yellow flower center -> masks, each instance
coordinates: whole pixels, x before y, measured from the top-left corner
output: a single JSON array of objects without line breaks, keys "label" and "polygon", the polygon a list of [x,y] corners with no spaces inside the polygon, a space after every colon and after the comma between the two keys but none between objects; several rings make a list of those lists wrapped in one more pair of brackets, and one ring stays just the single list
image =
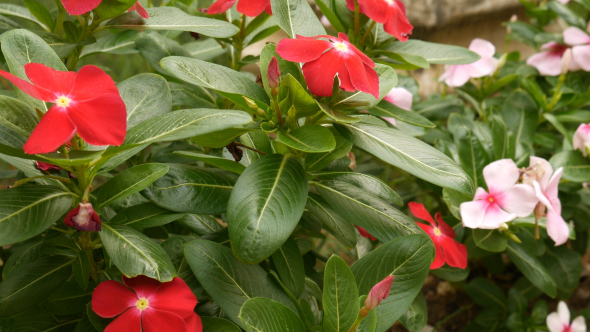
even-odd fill
[{"label": "yellow flower center", "polygon": [[149,306],[149,301],[145,298],[140,298],[136,303],[136,307],[140,310],[142,311],[148,308]]},{"label": "yellow flower center", "polygon": [[384,0],[390,5],[392,5],[394,2],[394,0]]},{"label": "yellow flower center", "polygon": [[494,198],[493,197],[489,197],[488,200],[491,204],[492,203],[494,202]]},{"label": "yellow flower center", "polygon": [[441,232],[439,228],[434,228],[434,232],[436,236],[441,236],[442,233]]},{"label": "yellow flower center", "polygon": [[339,51],[344,52],[348,52],[348,46],[343,43],[337,42],[334,43],[334,48],[338,50]]},{"label": "yellow flower center", "polygon": [[63,107],[68,107],[71,101],[72,100],[65,96],[60,96],[62,97],[57,98],[55,102],[58,106]]}]

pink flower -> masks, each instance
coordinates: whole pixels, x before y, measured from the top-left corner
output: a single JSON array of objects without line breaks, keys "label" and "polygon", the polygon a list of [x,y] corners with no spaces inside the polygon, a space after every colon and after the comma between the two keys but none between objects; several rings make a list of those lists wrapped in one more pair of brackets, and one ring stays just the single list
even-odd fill
[{"label": "pink flower", "polygon": [[468,256],[466,246],[456,241],[455,240],[455,231],[447,224],[443,220],[440,213],[436,213],[435,218],[437,223],[433,220],[429,212],[425,209],[424,205],[411,201],[408,205],[411,213],[418,218],[429,222],[433,226],[429,226],[421,223],[416,224],[425,231],[430,237],[434,243],[436,254],[435,260],[431,264],[430,269],[437,269],[441,267],[446,263],[450,266],[465,269],[467,266],[467,260]]},{"label": "pink flower", "polygon": [[[404,4],[398,0],[358,0],[360,12],[365,14],[370,18],[376,22],[384,24],[383,27],[386,32],[394,36],[399,40],[404,42],[407,41],[412,33],[413,27],[410,23],[406,15],[406,9]],[[354,12],[355,9],[354,0],[347,0],[347,7]]]},{"label": "pink flower", "polygon": [[88,232],[97,231],[101,231],[101,221],[99,216],[93,208],[92,204],[88,203],[79,203],[79,207],[72,210],[67,214],[64,220],[64,224],[68,227],[74,228],[79,231],[84,231]]},{"label": "pink flower", "polygon": [[370,310],[375,308],[385,299],[389,296],[390,291],[392,284],[394,280],[394,276],[389,275],[373,287],[369,293],[365,301],[364,307]]},{"label": "pink flower", "polygon": [[[323,97],[332,96],[332,88],[334,77],[338,75],[341,89],[353,92],[357,90],[372,94],[375,98],[379,98],[379,78],[374,69],[376,64],[352,44],[344,33],[339,33],[337,37],[322,35],[314,37],[306,37],[298,35],[296,39],[282,39],[277,46],[277,53],[283,58],[289,61],[305,63],[302,68],[305,79],[312,94]],[[324,40],[319,38],[329,39]]]},{"label": "pink flower", "polygon": [[446,85],[453,87],[458,87],[462,86],[469,81],[470,78],[477,78],[491,75],[496,71],[498,64],[498,59],[494,58],[495,50],[495,46],[491,43],[485,40],[477,38],[472,41],[469,47],[470,50],[480,55],[481,59],[471,64],[447,66],[444,74],[439,79],[439,81],[445,81]]},{"label": "pink flower", "polygon": [[138,1],[128,9],[128,12],[137,11],[138,14],[142,17],[146,19],[150,17],[146,10],[142,7],[139,1]]},{"label": "pink flower", "polygon": [[576,149],[581,150],[584,156],[588,156],[588,149],[590,149],[590,124],[581,124],[576,131],[573,138],[573,148]]},{"label": "pink flower", "polygon": [[374,241],[377,239],[374,237],[367,231],[363,228],[359,226],[356,226],[360,234],[360,235],[373,241]]},{"label": "pink flower", "polygon": [[197,303],[197,299],[183,280],[178,277],[169,282],[161,283],[157,280],[142,276],[131,278],[122,277],[124,284],[111,280],[103,282],[92,292],[92,310],[101,317],[108,318],[118,317],[106,327],[105,332],[123,332],[132,331],[155,332],[159,331],[202,332],[201,318],[193,311]]},{"label": "pink flower", "polygon": [[[562,72],[562,58],[568,47],[565,45],[559,44],[555,42],[551,42],[544,44],[541,48],[542,52],[534,54],[527,60],[527,64],[536,68],[542,76],[559,76]],[[575,61],[572,61],[571,69],[572,71],[577,70],[575,67]]]},{"label": "pink flower", "polygon": [[62,0],[62,4],[67,12],[71,15],[80,15],[89,12],[99,6],[102,0]]},{"label": "pink flower", "polygon": [[[272,15],[271,5],[270,0],[239,0],[237,7],[237,11],[243,14],[248,16],[253,17],[260,15],[264,10],[270,15]],[[218,0],[210,6],[207,12],[209,14],[220,14],[225,12],[233,6],[237,0]]]},{"label": "pink flower", "polygon": [[550,332],[587,332],[585,320],[584,316],[579,316],[574,319],[570,325],[570,312],[566,304],[561,300],[558,305],[558,310],[549,314],[546,319],[546,323]]},{"label": "pink flower", "polygon": [[560,168],[554,172],[550,163],[544,159],[536,157],[530,157],[530,164],[529,169],[535,169],[537,174],[536,178],[532,183],[535,189],[536,196],[539,201],[538,209],[537,213],[542,215],[546,207],[547,231],[550,238],[554,240],[556,246],[560,245],[566,242],[569,236],[569,229],[567,224],[561,216],[561,204],[558,195],[558,186],[564,168]]},{"label": "pink flower", "polygon": [[502,224],[506,222],[511,221],[518,217],[526,217],[532,213],[538,201],[533,187],[525,184],[516,184],[520,176],[519,170],[514,162],[509,159],[502,159],[494,162],[486,166],[483,171],[483,175],[488,188],[488,193],[482,187],[478,188],[473,201],[469,202],[465,202],[460,205],[460,212],[464,226],[471,228],[496,229]]},{"label": "pink flower", "polygon": [[[413,96],[411,92],[404,88],[399,88],[395,87],[389,92],[384,99],[385,100],[398,107],[407,111],[410,111],[413,103]],[[396,127],[396,121],[394,118],[386,117],[381,117],[390,123]]]},{"label": "pink flower", "polygon": [[570,2],[570,0],[556,0],[563,4],[566,4]]},{"label": "pink flower", "polygon": [[570,27],[563,32],[563,36],[565,44],[572,46],[572,50],[573,60],[577,66],[586,71],[590,71],[590,36],[587,32],[580,29],[576,27]]},{"label": "pink flower", "polygon": [[279,80],[281,75],[280,70],[278,63],[278,62],[275,56],[273,56],[269,64],[267,75],[269,86],[272,89],[277,89],[279,85]]}]

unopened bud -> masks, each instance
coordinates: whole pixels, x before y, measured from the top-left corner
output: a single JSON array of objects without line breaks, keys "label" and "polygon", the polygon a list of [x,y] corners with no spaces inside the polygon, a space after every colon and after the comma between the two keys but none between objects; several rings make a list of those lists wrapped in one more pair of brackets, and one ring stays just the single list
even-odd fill
[{"label": "unopened bud", "polygon": [[101,222],[100,218],[93,208],[92,204],[88,203],[79,203],[79,207],[74,209],[68,213],[65,219],[64,218],[64,223],[66,226],[74,228],[79,231],[84,231],[88,232],[93,231],[101,231]]},{"label": "unopened bud", "polygon": [[[511,23],[517,22],[518,21],[518,17],[515,13],[514,16],[513,14],[509,21]],[[512,30],[510,26],[507,26],[507,34],[511,34],[512,32]]]},{"label": "unopened bud", "polygon": [[279,84],[280,74],[281,76],[280,69],[278,63],[278,62],[275,56],[273,56],[269,64],[267,75],[268,79],[269,87],[274,90],[278,88]]},{"label": "unopened bud", "polygon": [[377,307],[382,301],[388,297],[392,284],[394,280],[394,276],[390,275],[384,279],[374,286],[369,293],[365,301],[365,308],[371,310]]},{"label": "unopened bud", "polygon": [[258,105],[251,99],[244,96],[242,96],[243,99],[248,106],[250,108],[255,110],[258,109]]},{"label": "unopened bud", "polygon": [[496,70],[498,71],[503,68],[506,63],[508,55],[509,54],[503,54],[500,59],[499,58],[498,64],[496,68],[497,68]]},{"label": "unopened bud", "polygon": [[569,71],[571,67],[572,63],[572,52],[571,48],[568,48],[564,53],[562,58],[561,65],[561,73],[562,75],[566,75]]},{"label": "unopened bud", "polygon": [[265,115],[265,111],[259,108],[257,111],[257,113],[259,116],[263,116]]}]

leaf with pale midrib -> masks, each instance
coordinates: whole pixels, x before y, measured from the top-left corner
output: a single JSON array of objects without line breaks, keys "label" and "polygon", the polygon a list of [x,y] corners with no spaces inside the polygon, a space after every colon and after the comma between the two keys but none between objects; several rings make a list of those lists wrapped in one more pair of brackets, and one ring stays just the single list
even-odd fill
[{"label": "leaf with pale midrib", "polygon": [[297,34],[308,37],[314,37],[320,35],[326,35],[326,32],[319,20],[307,1],[303,0],[271,0],[271,6],[273,10],[273,14],[276,19],[279,26],[292,38],[296,38]]},{"label": "leaf with pale midrib", "polygon": [[128,129],[142,122],[171,111],[172,103],[172,99],[168,82],[162,77],[155,74],[147,73],[134,76],[122,82],[117,85],[122,99],[125,103],[127,112],[127,123]]},{"label": "leaf with pale midrib", "polygon": [[248,300],[243,306],[240,312],[240,317],[247,332],[276,331],[282,331],[305,332],[305,326],[299,317],[291,310],[280,303],[266,298],[259,297]]},{"label": "leaf with pale midrib", "polygon": [[347,332],[353,324],[360,309],[358,298],[359,296],[354,276],[350,269],[344,260],[337,255],[333,255],[327,262],[324,274],[323,302],[324,310],[323,327],[325,332]]},{"label": "leaf with pale midrib", "polygon": [[282,282],[293,295],[297,298],[301,297],[304,290],[305,282],[305,270],[303,260],[297,242],[290,237],[276,252],[272,254],[272,259]]}]

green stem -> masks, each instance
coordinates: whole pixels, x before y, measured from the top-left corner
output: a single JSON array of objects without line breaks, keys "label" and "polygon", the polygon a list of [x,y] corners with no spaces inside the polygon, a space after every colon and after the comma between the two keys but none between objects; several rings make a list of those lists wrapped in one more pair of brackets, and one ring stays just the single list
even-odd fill
[{"label": "green stem", "polygon": [[359,33],[360,17],[360,9],[359,5],[358,0],[354,0],[355,8],[355,39],[358,38]]},{"label": "green stem", "polygon": [[565,74],[561,74],[559,77],[557,86],[550,103],[547,107],[546,111],[552,111],[561,98],[562,96],[561,90],[564,82],[565,82],[566,76]]},{"label": "green stem", "polygon": [[54,31],[57,35],[62,36],[63,32],[63,24],[65,17],[65,11],[62,5],[60,0],[55,0],[58,10],[55,27],[54,26]]},{"label": "green stem", "polygon": [[57,176],[46,175],[42,175],[40,176],[36,176],[17,181],[12,185],[12,188],[18,187],[30,181],[41,178],[46,178],[58,180],[66,183],[70,183],[72,181],[69,179]]},{"label": "green stem", "polygon": [[148,0],[148,5],[147,3],[148,8],[151,8],[152,6],[152,1],[150,0]]},{"label": "green stem", "polygon": [[360,45],[359,46],[363,44],[365,40],[368,36],[372,30],[375,26],[377,22],[375,21],[373,21],[369,27],[365,32],[360,41]]},{"label": "green stem", "polygon": [[[357,318],[352,326],[349,330],[349,332],[355,332],[360,324],[364,319],[366,316],[367,315],[363,316],[362,313],[359,313],[358,317],[357,315]],[[363,307],[361,310],[361,312],[366,309]],[[368,312],[367,313],[368,315]]]}]

